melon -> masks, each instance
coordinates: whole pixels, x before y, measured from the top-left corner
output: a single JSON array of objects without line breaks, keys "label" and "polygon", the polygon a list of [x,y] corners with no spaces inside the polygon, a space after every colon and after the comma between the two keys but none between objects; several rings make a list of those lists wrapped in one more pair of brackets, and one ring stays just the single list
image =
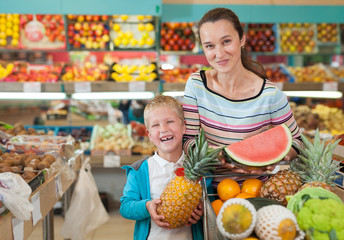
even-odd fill
[{"label": "melon", "polygon": [[250,166],[257,167],[265,166],[273,164],[283,159],[288,153],[292,145],[292,136],[290,131],[288,127],[284,124],[282,124],[263,132],[243,140],[230,145],[225,148],[225,151],[228,156],[230,160],[234,160],[234,161],[246,166]]}]

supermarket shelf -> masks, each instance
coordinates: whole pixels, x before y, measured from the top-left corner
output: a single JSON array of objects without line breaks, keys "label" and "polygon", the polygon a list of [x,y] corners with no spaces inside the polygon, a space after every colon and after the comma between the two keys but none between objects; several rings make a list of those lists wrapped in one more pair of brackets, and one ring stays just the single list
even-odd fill
[{"label": "supermarket shelf", "polygon": [[[101,82],[90,82],[91,92],[125,92],[132,91],[130,85],[136,82],[120,82],[105,81]],[[164,83],[160,84],[160,81],[156,81],[152,82],[145,82],[144,87],[145,91],[157,92],[164,91],[184,91],[185,87],[185,83]],[[75,82],[71,82],[65,83],[60,82],[56,83],[41,83],[41,92],[64,92],[70,94],[76,92],[75,87]],[[290,91],[319,91],[323,90],[323,83],[304,82],[300,83],[283,83],[283,90]],[[6,82],[0,82],[0,91],[9,92],[24,92],[24,83],[20,83],[16,82],[12,83]],[[344,82],[338,82],[338,91],[344,91]]]},{"label": "supermarket shelf", "polygon": [[[121,166],[130,165],[143,158],[147,157],[149,156],[143,155],[121,155],[120,158],[120,164]],[[90,156],[91,160],[90,162],[92,167],[93,168],[104,168],[104,156],[96,156],[92,155]]]}]

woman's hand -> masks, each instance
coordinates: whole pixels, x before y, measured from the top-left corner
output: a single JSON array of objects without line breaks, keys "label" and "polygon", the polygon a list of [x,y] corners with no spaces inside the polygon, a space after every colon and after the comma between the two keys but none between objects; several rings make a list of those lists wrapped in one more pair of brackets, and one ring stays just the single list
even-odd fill
[{"label": "woman's hand", "polygon": [[264,174],[268,171],[273,171],[275,168],[279,163],[280,162],[264,167],[253,167],[250,169],[249,167],[245,169],[235,165],[236,164],[228,163],[224,157],[220,157],[219,159],[224,167],[229,169],[236,173],[249,174],[255,174],[259,175]]},{"label": "woman's hand", "polygon": [[153,199],[155,200],[148,201],[146,202],[146,206],[147,210],[149,213],[153,221],[160,227],[166,229],[170,229],[169,226],[169,224],[165,222],[163,222],[164,218],[164,216],[162,215],[158,215],[157,210],[156,210],[158,205],[161,204],[161,200],[159,199]]},{"label": "woman's hand", "polygon": [[190,217],[188,226],[190,226],[192,224],[196,224],[200,219],[203,214],[204,211],[203,204],[201,201],[194,210],[191,215],[191,217]]}]

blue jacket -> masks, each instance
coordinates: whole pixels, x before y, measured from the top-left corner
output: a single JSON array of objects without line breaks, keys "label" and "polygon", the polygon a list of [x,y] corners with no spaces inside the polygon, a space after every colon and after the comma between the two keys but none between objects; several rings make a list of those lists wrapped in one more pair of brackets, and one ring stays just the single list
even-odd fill
[{"label": "blue jacket", "polygon": [[[134,163],[130,166],[121,167],[126,170],[127,181],[124,187],[123,194],[120,200],[121,203],[120,210],[121,215],[125,218],[133,220],[136,220],[134,232],[134,239],[141,240],[146,240],[149,234],[151,218],[149,213],[146,208],[146,202],[151,200],[150,193],[149,174],[148,167],[148,163],[147,159],[143,159]],[[194,240],[203,240],[203,233],[202,222],[201,220],[196,224],[192,224],[192,232]]]}]

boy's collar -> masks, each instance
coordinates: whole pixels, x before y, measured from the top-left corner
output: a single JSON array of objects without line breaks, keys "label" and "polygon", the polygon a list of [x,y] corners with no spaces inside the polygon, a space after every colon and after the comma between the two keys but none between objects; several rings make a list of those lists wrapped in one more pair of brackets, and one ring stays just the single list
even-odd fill
[{"label": "boy's collar", "polygon": [[[153,154],[153,157],[161,167],[163,167],[169,163],[170,163],[172,162],[168,161],[165,159],[159,156],[155,150],[154,156]],[[184,151],[183,151],[181,156],[177,162],[173,164],[176,164],[182,166],[183,164],[183,163],[185,156]]]}]

